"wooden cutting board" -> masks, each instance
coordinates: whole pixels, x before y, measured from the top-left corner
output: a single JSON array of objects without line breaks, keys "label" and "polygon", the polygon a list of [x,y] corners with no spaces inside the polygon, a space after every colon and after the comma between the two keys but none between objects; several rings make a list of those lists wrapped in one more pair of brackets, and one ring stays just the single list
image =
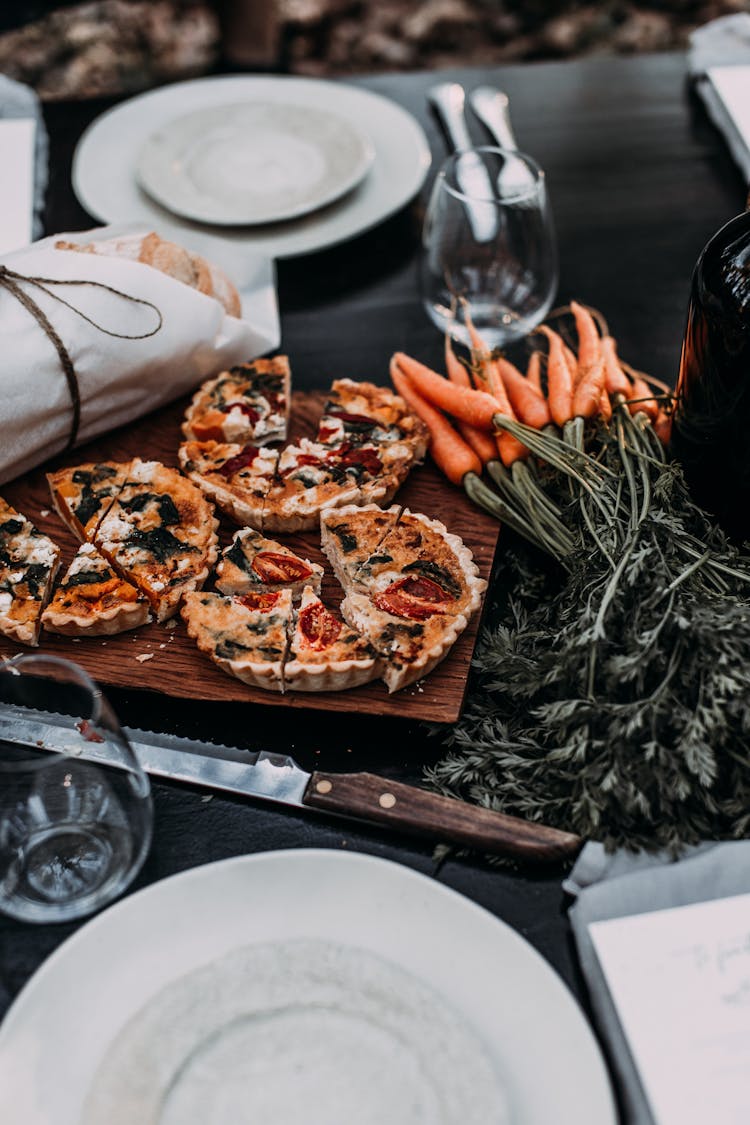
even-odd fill
[{"label": "wooden cutting board", "polygon": [[[343,692],[277,694],[250,687],[220,671],[191,641],[179,616],[165,626],[155,623],[118,636],[81,640],[42,633],[39,650],[75,660],[102,684],[164,693],[169,696],[217,701],[245,701],[252,704],[394,716],[448,723],[456,721],[461,711],[480,618],[477,613],[446,659],[424,680],[390,696],[381,681]],[[79,546],[52,509],[45,473],[56,467],[100,460],[125,460],[138,456],[176,466],[181,422],[187,402],[183,400],[80,448],[1,488],[3,497],[61,546],[66,566]],[[500,528],[498,523],[471,504],[463,492],[446,481],[429,462],[414,470],[395,499],[413,510],[443,521],[451,532],[458,534],[472,551],[482,577],[489,580]],[[282,538],[293,550],[325,567],[322,595],[327,604],[336,609],[344,595],[320,549],[319,536],[312,532]],[[323,391],[293,394],[291,440],[315,435],[325,396]],[[20,651],[34,652],[0,637],[0,654],[11,656]],[[222,547],[228,543],[237,526],[222,518],[220,536]]]}]

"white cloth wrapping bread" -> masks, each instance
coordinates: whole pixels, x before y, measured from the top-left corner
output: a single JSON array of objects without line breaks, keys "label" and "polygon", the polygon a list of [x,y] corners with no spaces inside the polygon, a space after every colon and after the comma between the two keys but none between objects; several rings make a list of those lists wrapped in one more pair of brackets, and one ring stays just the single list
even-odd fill
[{"label": "white cloth wrapping bread", "polygon": [[[56,235],[0,257],[0,265],[28,277],[83,280],[111,287],[156,307],[161,315],[161,328],[149,336],[160,320],[154,309],[92,285],[53,285],[48,287],[106,332],[33,285],[20,282],[20,287],[41,308],[67,349],[77,374],[81,403],[81,420],[76,446],[193,391],[203,379],[227,367],[254,358],[278,346],[280,337],[272,263],[236,253],[225,243],[205,236],[190,246],[227,272],[241,294],[243,319],[228,316],[220,302],[142,262],[54,248],[57,240],[84,242],[133,233],[133,225]],[[9,481],[63,450],[67,446],[73,414],[71,395],[56,347],[27,309],[7,288],[0,286],[0,341],[3,349],[0,370],[0,484]],[[143,336],[139,339],[122,339],[122,335]]]}]

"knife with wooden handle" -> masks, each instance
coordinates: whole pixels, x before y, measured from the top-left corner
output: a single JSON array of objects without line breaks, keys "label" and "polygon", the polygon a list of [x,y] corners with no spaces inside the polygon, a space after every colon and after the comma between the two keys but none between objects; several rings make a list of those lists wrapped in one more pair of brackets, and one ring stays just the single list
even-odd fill
[{"label": "knife with wooden handle", "polygon": [[[491,853],[512,856],[537,864],[563,861],[575,855],[583,844],[579,836],[367,773],[306,772],[289,756],[262,751],[254,752],[192,740],[173,735],[123,728],[143,770],[152,776],[194,784],[216,790],[290,806],[333,814]],[[111,765],[105,742],[95,740],[98,736],[93,727],[86,727],[83,735],[73,719],[52,713],[7,707],[0,714],[0,738],[19,745],[67,754],[76,759]]]}]

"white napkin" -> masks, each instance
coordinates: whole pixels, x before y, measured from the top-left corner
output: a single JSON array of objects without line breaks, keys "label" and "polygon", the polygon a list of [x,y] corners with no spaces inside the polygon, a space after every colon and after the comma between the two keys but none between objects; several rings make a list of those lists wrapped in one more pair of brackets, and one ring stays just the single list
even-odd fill
[{"label": "white napkin", "polygon": [[[128,225],[53,236],[1,257],[0,264],[20,274],[42,278],[87,280],[109,286],[155,307],[138,304],[93,285],[49,286],[51,292],[63,298],[72,308],[26,282],[20,287],[37,303],[67,348],[78,376],[82,409],[77,445],[139,417],[194,389],[203,379],[220,370],[258,356],[278,346],[280,335],[272,264],[207,235],[189,239],[190,246],[224,269],[241,293],[244,319],[230,317],[219,302],[151,267],[135,261],[54,249],[54,243],[60,238],[76,242],[114,237],[138,228]],[[0,375],[0,484],[17,476],[64,450],[71,430],[72,399],[56,348],[31,314],[8,290],[0,287],[0,337],[3,341],[3,366]]]},{"label": "white napkin", "polygon": [[12,120],[0,119],[0,167],[3,171],[0,186],[0,254],[29,244],[32,240],[34,180],[34,153],[35,121],[30,118]]},{"label": "white napkin", "polygon": [[[24,197],[22,205],[28,209],[28,214],[23,217],[30,221],[32,238],[39,238],[42,233],[42,212],[48,175],[48,140],[38,97],[32,89],[3,75],[0,75],[0,127],[5,122],[25,120],[33,128],[33,191]],[[14,182],[15,169],[6,158],[2,164],[2,181],[0,185],[0,196],[5,206],[6,200],[27,189],[26,180],[27,168],[19,169],[19,180]],[[4,242],[5,246],[10,247],[12,242]],[[11,133],[18,133],[13,127]],[[14,245],[22,245],[21,240]],[[23,142],[13,141],[17,145]]]},{"label": "white napkin", "polygon": [[629,853],[621,851],[608,856],[600,844],[587,843],[562,889],[578,898],[569,915],[596,1022],[609,1049],[610,1058],[622,1090],[626,1125],[653,1125],[653,1119],[589,933],[589,925],[594,922],[736,895],[750,891],[750,840],[724,843],[709,842],[687,850],[677,863],[665,854]]},{"label": "white napkin", "polygon": [[690,37],[689,70],[710,117],[725,138],[735,161],[744,173],[746,181],[750,183],[750,13],[738,13],[714,20],[692,33]]}]

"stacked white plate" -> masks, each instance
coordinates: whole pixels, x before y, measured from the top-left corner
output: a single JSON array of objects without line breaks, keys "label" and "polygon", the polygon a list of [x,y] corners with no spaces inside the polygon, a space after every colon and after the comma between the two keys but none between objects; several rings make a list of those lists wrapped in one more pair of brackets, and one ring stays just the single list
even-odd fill
[{"label": "stacked white plate", "polygon": [[79,200],[91,214],[102,221],[145,221],[175,236],[187,230],[217,231],[253,252],[279,259],[304,254],[350,239],[394,214],[419,191],[431,162],[425,133],[411,115],[388,99],[361,88],[309,79],[274,77],[232,76],[177,83],[130,99],[98,118],[81,137],[73,162],[73,186]]}]

